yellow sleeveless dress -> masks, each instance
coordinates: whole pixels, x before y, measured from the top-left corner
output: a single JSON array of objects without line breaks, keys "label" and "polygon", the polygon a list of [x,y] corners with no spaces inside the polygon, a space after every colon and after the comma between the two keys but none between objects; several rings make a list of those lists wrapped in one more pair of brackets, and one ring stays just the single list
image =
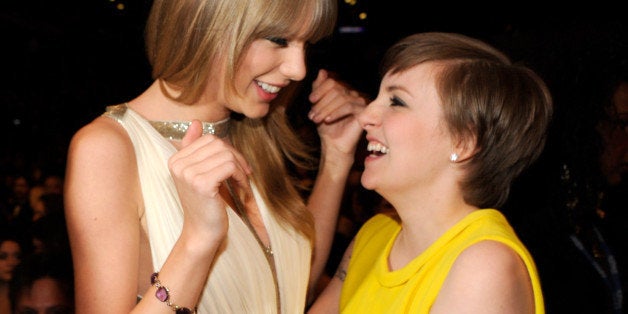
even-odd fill
[{"label": "yellow sleeveless dress", "polygon": [[499,211],[492,209],[483,209],[472,212],[450,229],[425,251],[400,270],[389,271],[387,260],[393,243],[401,228],[396,220],[386,215],[378,214],[365,223],[356,236],[353,252],[341,293],[340,313],[428,313],[435,300],[450,269],[456,259],[463,250],[473,244],[483,240],[494,240],[505,244],[517,252],[524,262],[530,275],[534,294],[536,313],[544,314],[544,303],[538,273],[532,257],[525,247],[520,241],[505,218]]}]

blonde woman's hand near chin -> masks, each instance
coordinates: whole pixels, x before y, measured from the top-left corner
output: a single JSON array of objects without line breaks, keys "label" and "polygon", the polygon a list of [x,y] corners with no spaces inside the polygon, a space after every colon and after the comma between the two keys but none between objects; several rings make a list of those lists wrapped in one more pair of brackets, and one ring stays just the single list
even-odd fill
[{"label": "blonde woman's hand near chin", "polygon": [[169,159],[169,168],[179,195],[184,213],[184,220],[182,236],[191,237],[200,241],[200,243],[211,244],[210,238],[219,243],[225,237],[228,227],[228,220],[226,212],[226,205],[220,195],[221,187],[228,178],[243,191],[251,191],[247,175],[252,171],[242,155],[238,152],[226,141],[211,134],[202,135],[202,126],[199,120],[193,120],[185,136],[182,140],[180,150]]}]

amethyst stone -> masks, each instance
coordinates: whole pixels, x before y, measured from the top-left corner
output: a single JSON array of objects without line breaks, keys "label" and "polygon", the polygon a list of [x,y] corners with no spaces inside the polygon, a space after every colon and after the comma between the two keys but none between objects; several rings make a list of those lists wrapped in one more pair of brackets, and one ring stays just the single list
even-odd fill
[{"label": "amethyst stone", "polygon": [[169,294],[166,288],[164,287],[159,287],[156,292],[155,294],[156,298],[162,302],[166,302],[169,298]]}]

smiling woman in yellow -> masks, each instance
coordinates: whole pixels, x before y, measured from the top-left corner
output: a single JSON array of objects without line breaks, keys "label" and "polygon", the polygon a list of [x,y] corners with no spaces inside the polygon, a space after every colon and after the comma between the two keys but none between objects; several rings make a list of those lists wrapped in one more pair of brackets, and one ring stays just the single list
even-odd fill
[{"label": "smiling woman in yellow", "polygon": [[546,129],[552,114],[551,96],[543,81],[529,69],[511,63],[505,55],[481,41],[457,34],[445,33],[423,33],[407,37],[390,48],[383,61],[383,78],[377,98],[357,117],[366,134],[370,154],[366,157],[361,182],[364,187],[378,192],[395,208],[393,213],[376,215],[364,224],[347,250],[336,275],[312,307],[310,314],[329,310],[349,313],[544,313],[543,296],[534,260],[498,208],[507,200],[511,182],[540,155],[544,145]]}]

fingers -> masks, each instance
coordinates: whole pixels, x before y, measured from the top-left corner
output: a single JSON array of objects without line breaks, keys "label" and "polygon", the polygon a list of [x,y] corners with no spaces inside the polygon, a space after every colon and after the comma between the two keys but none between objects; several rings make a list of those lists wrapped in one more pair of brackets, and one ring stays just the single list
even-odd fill
[{"label": "fingers", "polygon": [[237,171],[233,173],[230,177],[233,181],[241,190],[246,191],[250,191],[251,187],[250,188],[250,183],[247,176],[242,172]]},{"label": "fingers", "polygon": [[202,135],[203,130],[202,123],[198,120],[193,120],[189,126],[187,131],[181,142],[182,147],[185,147],[189,145],[195,140],[201,137]]},{"label": "fingers", "polygon": [[222,181],[232,177],[238,184],[248,186],[248,176],[251,172],[250,166],[242,154],[235,149],[226,141],[211,134],[199,136],[199,130],[200,124],[192,123],[182,142],[182,148],[169,159],[169,169],[178,187],[182,190],[190,190],[212,197],[216,196]]},{"label": "fingers", "polygon": [[317,78],[314,80],[313,85],[313,90],[317,89],[328,77],[328,73],[326,70],[322,69],[320,69],[317,75]]},{"label": "fingers", "polygon": [[356,110],[360,110],[366,105],[367,101],[361,94],[356,91],[351,89],[348,85],[334,78],[333,74],[321,68],[318,74],[312,85],[312,91],[309,96],[309,100],[314,104],[307,116],[315,123],[328,122],[334,122],[356,112]]},{"label": "fingers", "polygon": [[[250,174],[252,170],[243,155],[241,154],[227,142],[212,134],[203,135],[202,123],[198,120],[193,120],[181,142],[181,150],[171,157],[175,160],[191,157],[194,160],[208,158],[208,154],[213,150],[217,151],[224,150],[228,150],[232,152],[238,163],[246,174]],[[202,154],[203,150],[206,154]]]},{"label": "fingers", "polygon": [[323,81],[318,81],[321,76],[320,74],[316,81],[317,85],[310,95],[310,99],[314,104],[308,115],[311,120],[316,123],[336,121],[357,112],[366,106],[366,99],[361,96],[358,92],[350,89],[344,84],[326,75]]},{"label": "fingers", "polygon": [[315,103],[319,102],[322,97],[331,91],[335,88],[341,88],[340,83],[333,79],[329,77],[329,74],[325,69],[320,69],[317,77],[312,84],[312,91],[309,97],[310,102]]}]

